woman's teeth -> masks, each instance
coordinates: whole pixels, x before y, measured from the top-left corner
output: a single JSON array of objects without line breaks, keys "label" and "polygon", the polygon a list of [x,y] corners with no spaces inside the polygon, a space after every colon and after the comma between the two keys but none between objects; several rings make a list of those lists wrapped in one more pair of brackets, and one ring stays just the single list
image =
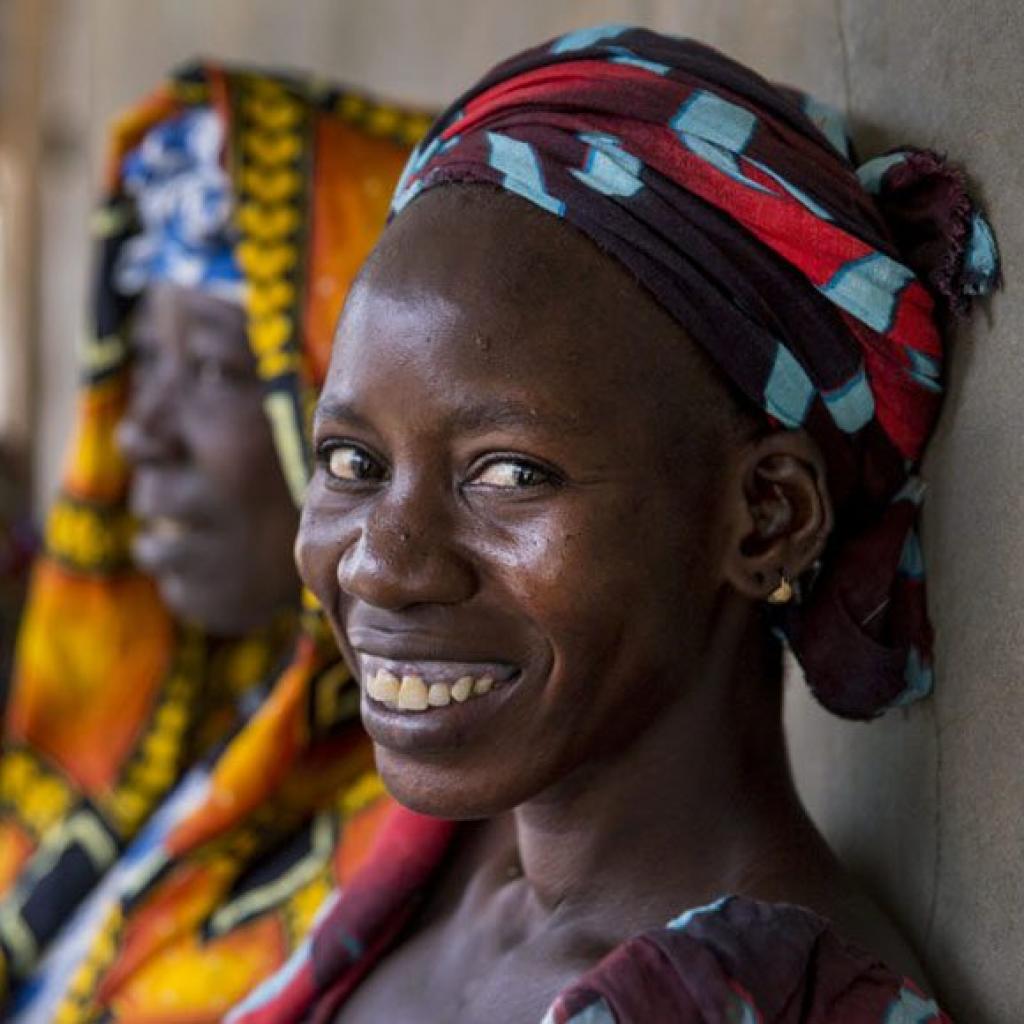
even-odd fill
[{"label": "woman's teeth", "polygon": [[494,684],[494,678],[488,674],[478,677],[466,675],[449,684],[445,682],[433,682],[428,685],[421,675],[410,674],[399,677],[386,669],[382,668],[368,677],[365,686],[367,695],[374,701],[385,704],[400,711],[422,712],[432,707],[444,707],[453,702],[462,703],[473,697],[481,696],[489,692]]},{"label": "woman's teeth", "polygon": [[182,523],[176,520],[165,517],[156,517],[149,521],[148,526],[149,532],[156,536],[171,540],[176,539],[184,533],[184,527]]}]

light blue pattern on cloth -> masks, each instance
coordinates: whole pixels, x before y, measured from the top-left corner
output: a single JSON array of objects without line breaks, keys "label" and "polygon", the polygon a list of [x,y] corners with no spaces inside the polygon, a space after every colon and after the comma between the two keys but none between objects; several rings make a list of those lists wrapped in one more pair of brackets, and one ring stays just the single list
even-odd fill
[{"label": "light blue pattern on cloth", "polygon": [[668,65],[638,57],[625,47],[614,46],[609,48],[615,54],[608,59],[612,63],[639,68],[661,76],[669,74],[672,69]]},{"label": "light blue pattern on cloth", "polygon": [[[808,374],[788,348],[780,343],[776,349],[775,361],[764,389],[764,409],[786,426],[794,429],[804,424],[810,406],[817,392]],[[842,386],[820,394],[826,408],[835,424],[846,433],[855,433],[871,421],[875,410],[874,397],[865,373],[863,368]]]},{"label": "light blue pattern on cloth", "polygon": [[874,398],[863,368],[843,385],[837,388],[822,392],[822,397],[833,420],[839,428],[848,433],[855,433],[867,424],[874,417],[875,407]]},{"label": "light blue pattern on cloth", "polygon": [[942,387],[940,381],[941,367],[933,358],[910,347],[906,347],[906,351],[911,363],[909,374],[917,384],[934,392],[942,392]]},{"label": "light blue pattern on cloth", "polygon": [[683,104],[671,120],[669,125],[677,132],[695,136],[707,142],[719,145],[734,154],[741,154],[753,135],[757,122],[755,115],[746,109],[704,90],[696,90]]},{"label": "light blue pattern on cloth", "polygon": [[695,154],[740,183],[761,192],[770,192],[767,188],[745,176],[736,157],[742,154],[756,128],[757,119],[751,112],[704,90],[696,90],[682,105],[669,123],[684,145]]},{"label": "light blue pattern on cloth", "polygon": [[759,161],[751,159],[750,162],[768,176],[777,182],[784,190],[818,218],[830,222],[834,219],[828,211],[814,200],[805,192],[789,182],[771,168]]},{"label": "light blue pattern on cloth", "polygon": [[490,145],[489,165],[504,175],[503,187],[529,200],[539,206],[558,216],[564,216],[565,203],[547,192],[539,162],[532,146],[496,132],[487,131],[486,136]]},{"label": "light blue pattern on cloth", "polygon": [[392,200],[391,211],[392,215],[398,214],[423,190],[424,184],[423,179],[416,179],[413,183],[400,191],[396,191]]},{"label": "light blue pattern on cloth", "polygon": [[124,295],[139,295],[152,281],[163,280],[206,291],[231,301],[242,302],[244,279],[232,249],[236,236],[232,226],[233,195],[228,175],[220,164],[225,130],[217,113],[202,106],[159,123],[146,134],[139,146],[126,155],[121,169],[124,192],[134,201],[142,230],[124,243],[113,273],[114,287]]},{"label": "light blue pattern on cloth", "polygon": [[667,928],[674,931],[681,931],[686,929],[696,917],[714,913],[720,911],[734,898],[730,895],[725,895],[706,905],[689,909],[667,923]]},{"label": "light blue pattern on cloth", "polygon": [[847,121],[846,117],[834,107],[806,94],[803,97],[803,111],[841,156],[848,160],[851,156],[851,151]]},{"label": "light blue pattern on cloth", "polygon": [[[568,1019],[567,1024],[615,1024],[616,1020],[615,1016],[607,1002],[601,997],[596,1002],[592,1003],[579,1012]],[[555,1014],[553,1006],[545,1015],[540,1024],[555,1024]]]},{"label": "light blue pattern on cloth", "polygon": [[723,147],[714,143],[710,143],[693,134],[683,132],[679,134],[680,141],[696,155],[746,187],[768,194],[770,190],[744,175],[736,158]]},{"label": "light blue pattern on cloth", "polygon": [[613,135],[594,132],[583,132],[577,136],[588,145],[588,153],[583,169],[572,169],[571,174],[588,187],[608,196],[631,197],[644,187],[639,175],[644,165],[641,160],[623,149],[619,140]]},{"label": "light blue pattern on cloth", "polygon": [[622,24],[606,24],[578,30],[563,35],[552,44],[550,52],[554,54],[563,54],[588,48],[603,41],[615,38],[632,27]]},{"label": "light blue pattern on cloth", "polygon": [[990,226],[984,217],[976,211],[972,218],[970,237],[965,255],[965,274],[964,291],[970,295],[983,295],[988,293],[999,276],[999,258],[997,245]]},{"label": "light blue pattern on cloth", "polygon": [[922,503],[925,494],[927,489],[927,485],[919,476],[911,475],[896,494],[892,497],[891,502],[894,503],[901,501],[909,501],[918,506]]},{"label": "light blue pattern on cloth", "polygon": [[866,162],[857,169],[857,175],[862,185],[869,193],[877,195],[880,190],[882,181],[886,173],[893,167],[905,161],[909,154],[904,151],[897,151],[892,153],[882,155]]},{"label": "light blue pattern on cloth", "polygon": [[899,572],[904,576],[913,580],[923,580],[925,575],[923,553],[918,535],[915,530],[911,530],[907,536],[902,549],[898,567]]},{"label": "light blue pattern on cloth", "polygon": [[837,271],[835,275],[819,289],[828,299],[878,333],[885,334],[892,325],[892,317],[902,291],[915,278],[911,270],[876,250],[859,259],[847,263]]},{"label": "light blue pattern on cloth", "polygon": [[734,993],[732,1003],[728,1008],[728,1019],[731,1024],[761,1024],[761,1019],[756,1009],[746,999]]},{"label": "light blue pattern on cloth", "polygon": [[909,650],[904,676],[905,688],[890,706],[896,707],[907,706],[931,694],[934,688],[934,671],[930,663],[924,661],[918,648],[912,645]]},{"label": "light blue pattern on cloth", "polygon": [[407,160],[395,188],[395,192],[392,202],[393,209],[398,205],[400,197],[408,188],[410,178],[421,171],[426,164],[439,150],[442,140],[440,134],[426,145],[414,148]]},{"label": "light blue pattern on cloth", "polygon": [[808,410],[816,392],[813,384],[806,372],[790,351],[783,344],[777,344],[774,365],[764,388],[764,408],[785,426],[792,428],[800,427],[804,423]]},{"label": "light blue pattern on cloth", "polygon": [[920,996],[905,987],[887,1012],[882,1024],[928,1024],[938,1018],[940,1012],[935,1002]]},{"label": "light blue pattern on cloth", "polygon": [[440,134],[424,147],[415,148],[408,159],[397,184],[391,203],[391,214],[395,215],[402,211],[424,187],[423,181],[418,179],[410,185],[410,179],[421,171],[435,155],[442,154],[458,145],[461,137],[457,134],[444,141]]}]

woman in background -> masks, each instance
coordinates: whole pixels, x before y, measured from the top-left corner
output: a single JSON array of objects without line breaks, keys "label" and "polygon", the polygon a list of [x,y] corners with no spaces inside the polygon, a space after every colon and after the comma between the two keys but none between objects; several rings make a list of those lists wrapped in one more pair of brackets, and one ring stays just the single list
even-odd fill
[{"label": "woman in background", "polygon": [[383,780],[398,802],[364,868],[333,901],[306,948],[230,1017],[232,1024],[410,1021],[619,1024],[882,1024],[948,1021],[924,990],[923,971],[898,930],[847,875],[807,816],[791,781],[781,716],[783,644],[792,650],[817,698],[837,715],[866,719],[928,693],[932,647],[916,524],[922,489],[916,471],[939,409],[944,372],[939,321],[997,282],[995,243],[957,173],[933,153],[903,149],[855,169],[842,131],[825,110],[701,45],[619,25],[573,33],[507,60],[449,107],[412,157],[393,202],[393,218],[347,299],[313,429],[318,465],[306,499],[297,549],[302,576],[323,605],[362,691],[362,714]]},{"label": "woman in background", "polygon": [[77,427],[61,491],[51,512],[21,631],[0,772],[0,956],[17,1021],[218,1020],[225,1008],[283,962],[308,928],[314,908],[360,842],[360,821],[378,791],[336,650],[313,606],[302,607],[291,551],[307,471],[306,420],[326,367],[332,329],[349,281],[381,228],[391,187],[425,119],[339,89],[261,73],[205,65],[185,70],[120,122],[114,131],[105,198],[96,215],[99,244],[94,319],[85,354]]}]

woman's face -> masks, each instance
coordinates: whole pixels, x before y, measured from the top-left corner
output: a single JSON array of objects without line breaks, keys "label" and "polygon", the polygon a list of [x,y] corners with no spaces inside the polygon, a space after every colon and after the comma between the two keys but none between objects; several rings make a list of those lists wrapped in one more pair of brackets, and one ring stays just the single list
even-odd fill
[{"label": "woman's face", "polygon": [[401,801],[419,811],[452,817],[491,815],[539,795],[580,767],[631,742],[684,690],[702,652],[713,598],[722,584],[718,564],[724,534],[718,513],[727,462],[724,393],[678,329],[623,271],[570,229],[514,198],[459,188],[428,193],[395,222],[349,298],[314,426],[318,463],[296,545],[301,574],[321,600],[363,689],[362,710],[386,784]]},{"label": "woman's face", "polygon": [[128,504],[141,525],[132,550],[137,566],[155,578],[165,601],[176,615],[219,635],[237,635],[268,623],[279,609],[296,601],[299,587],[291,556],[298,515],[286,486],[262,403],[263,393],[247,340],[242,308],[196,290],[160,283],[149,288],[140,301],[130,333],[134,351],[129,406],[119,430],[119,444],[133,468]]}]

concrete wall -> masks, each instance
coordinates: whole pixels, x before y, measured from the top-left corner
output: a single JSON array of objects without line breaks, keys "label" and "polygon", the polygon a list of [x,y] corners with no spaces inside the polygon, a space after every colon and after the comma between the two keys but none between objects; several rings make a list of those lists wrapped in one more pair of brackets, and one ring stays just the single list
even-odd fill
[{"label": "concrete wall", "polygon": [[962,160],[976,178],[999,234],[1005,262],[1007,290],[958,337],[951,393],[927,471],[933,488],[925,522],[934,611],[939,631],[939,692],[933,701],[868,726],[838,723],[813,706],[797,681],[791,687],[787,713],[800,789],[838,850],[906,925],[955,1018],[973,1024],[1017,1024],[1024,1004],[1024,793],[1018,756],[1024,727],[1020,609],[1024,604],[1024,526],[1021,519],[1024,466],[1019,395],[1024,389],[1024,361],[1014,330],[1021,299],[1015,276],[1024,243],[1022,110],[1024,15],[1020,0],[625,0],[298,0],[91,0],[51,0],[56,28],[47,56],[43,183],[42,386],[36,444],[41,499],[51,489],[70,410],[73,340],[78,332],[87,264],[84,236],[90,176],[107,116],[152,86],[167,66],[198,53],[304,67],[419,103],[443,103],[499,57],[568,28],[604,20],[633,21],[705,39],[776,78],[792,81],[851,111],[864,154],[901,142],[935,146]]},{"label": "concrete wall", "polygon": [[1007,289],[955,339],[953,376],[940,429],[925,470],[931,486],[925,517],[925,546],[930,565],[931,601],[938,631],[938,684],[934,700],[881,723],[855,727],[833,722],[795,693],[790,717],[796,758],[807,800],[840,851],[902,915],[957,1020],[1009,1024],[1024,1018],[1024,792],[1020,738],[1024,729],[1024,561],[1022,405],[1024,369],[1018,332],[1022,299],[1018,279],[1024,232],[1020,201],[1024,191],[1024,143],[1019,130],[1024,95],[1024,7],[1014,0],[843,4],[850,101],[862,144],[871,151],[907,140],[946,151],[966,164],[998,230]]}]

